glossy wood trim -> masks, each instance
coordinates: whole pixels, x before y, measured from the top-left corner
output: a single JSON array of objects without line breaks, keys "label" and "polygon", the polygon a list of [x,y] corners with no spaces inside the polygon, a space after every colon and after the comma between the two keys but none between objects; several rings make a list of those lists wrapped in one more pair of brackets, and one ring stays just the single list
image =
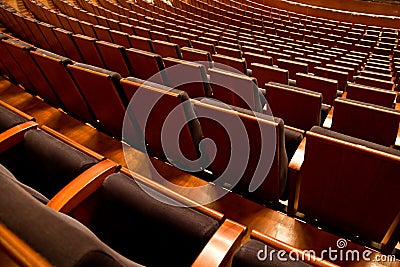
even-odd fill
[{"label": "glossy wood trim", "polygon": [[60,191],[48,202],[47,206],[55,210],[59,211],[63,213],[68,213],[81,203],[101,186],[106,177],[116,172],[119,166],[114,162],[106,159],[98,163],[87,170],[77,177],[67,185]]},{"label": "glossy wood trim", "polygon": [[91,156],[95,158],[100,161],[105,159],[105,157],[86,147],[76,142],[62,134],[46,126],[43,125],[39,127],[47,133],[68,144],[74,147]]},{"label": "glossy wood trim", "polygon": [[224,221],[224,222],[210,240],[196,259],[192,266],[193,267],[202,267],[225,266],[230,260],[235,250],[240,244],[241,240],[244,235],[246,231],[246,227],[228,219]]},{"label": "glossy wood trim", "polygon": [[221,222],[224,218],[223,214],[213,209],[203,206],[196,202],[170,189],[156,182],[141,175],[137,173],[133,173],[127,168],[124,167],[119,171],[131,177],[137,181],[146,185],[157,191],[169,196],[170,196],[176,200],[181,202],[187,205],[192,207],[200,212],[217,220]]},{"label": "glossy wood trim", "polygon": [[5,102],[0,100],[0,105],[1,105],[13,112],[24,118],[29,121],[35,121],[35,118],[29,115],[14,107],[10,105]]},{"label": "glossy wood trim", "polygon": [[300,170],[303,163],[305,155],[306,137],[304,137],[298,148],[292,158],[289,164],[288,169],[288,181],[289,185],[288,202],[288,209],[287,211],[289,216],[294,216],[297,211],[299,194],[300,190]]},{"label": "glossy wood trim", "polygon": [[14,146],[19,143],[24,139],[24,135],[27,131],[32,129],[37,128],[38,124],[37,123],[32,121],[27,121],[29,122],[22,123],[11,128],[2,133],[0,133],[0,152],[2,152]]},{"label": "glossy wood trim", "polygon": [[28,267],[48,267],[52,266],[50,263],[35,251],[28,245],[11,231],[7,228],[4,224],[0,223],[0,245],[4,250],[18,265]]},{"label": "glossy wood trim", "polygon": [[304,259],[304,262],[308,263],[314,266],[325,267],[338,267],[338,265],[332,263],[315,256],[300,249],[291,246],[274,238],[267,235],[265,235],[255,230],[254,229],[251,233],[251,238],[262,242],[266,244],[267,245],[279,250],[283,250],[289,252],[293,252],[300,256],[301,259]]}]

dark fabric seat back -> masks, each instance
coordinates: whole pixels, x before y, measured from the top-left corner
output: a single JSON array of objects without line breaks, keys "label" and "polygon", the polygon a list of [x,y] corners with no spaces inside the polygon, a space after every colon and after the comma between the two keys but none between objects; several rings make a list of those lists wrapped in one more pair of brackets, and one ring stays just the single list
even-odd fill
[{"label": "dark fabric seat back", "polygon": [[[113,174],[107,178],[98,192],[92,222],[93,231],[107,244],[123,255],[130,259],[147,266],[190,266],[194,261],[208,241],[219,227],[218,221],[190,208],[175,206],[161,202],[141,189],[133,179],[123,174]],[[150,191],[171,203],[178,203],[166,196],[162,196],[154,191]]]},{"label": "dark fabric seat back", "polygon": [[28,120],[12,111],[1,105],[0,106],[0,133],[5,131],[17,125],[27,121]]}]

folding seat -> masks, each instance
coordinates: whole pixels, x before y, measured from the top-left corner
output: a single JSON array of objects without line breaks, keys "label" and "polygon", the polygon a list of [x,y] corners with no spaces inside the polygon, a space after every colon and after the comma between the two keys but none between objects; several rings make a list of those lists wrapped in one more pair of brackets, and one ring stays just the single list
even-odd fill
[{"label": "folding seat", "polygon": [[[325,260],[318,258],[307,250],[302,250],[296,247],[291,246],[274,238],[261,233],[255,230],[253,230],[248,241],[241,245],[241,246],[236,252],[232,260],[232,267],[254,267],[279,266],[283,267],[286,266],[308,266],[331,267],[335,266],[335,265]],[[279,253],[273,253],[272,251],[277,252]]]},{"label": "folding seat", "polygon": [[361,76],[365,76],[380,80],[391,81],[392,81],[392,75],[388,74],[381,73],[369,71],[367,70],[362,70],[360,73]]},{"label": "folding seat", "polygon": [[291,60],[291,56],[285,53],[277,52],[278,51],[273,51],[269,48],[264,46],[260,46],[265,49],[266,53],[266,55],[272,57],[273,59],[274,64],[277,64],[277,60],[280,59],[284,59]]},{"label": "folding seat", "polygon": [[235,49],[227,47],[219,46],[215,46],[216,52],[218,54],[241,59],[242,57],[242,51],[239,49]]},{"label": "folding seat", "polygon": [[170,42],[173,43],[177,44],[180,48],[187,47],[192,47],[192,45],[190,39],[183,37],[174,35],[170,35],[169,38],[170,38]]},{"label": "folding seat", "polygon": [[2,133],[10,129],[15,126],[19,125],[28,121],[32,121],[35,119],[34,118],[27,114],[13,107],[2,101],[0,101],[0,133]]},{"label": "folding seat", "polygon": [[400,112],[394,109],[349,99],[339,98],[335,100],[335,106],[331,129],[334,131],[372,142],[386,146],[391,146],[395,144],[397,136],[400,119]]},{"label": "folding seat", "polygon": [[394,83],[391,81],[382,80],[369,77],[365,76],[355,76],[354,78],[354,82],[358,84],[361,84],[369,86],[381,88],[381,89],[392,90],[394,86]]},{"label": "folding seat", "polygon": [[[257,63],[265,65],[269,65],[271,66],[273,65],[273,61],[272,57],[259,54],[257,54],[250,52],[244,52],[244,57],[247,63],[251,66],[252,63]],[[251,70],[251,67],[250,68]]]},{"label": "folding seat", "polygon": [[147,80],[151,78],[151,81],[157,83],[164,84],[166,80],[164,76],[165,74],[163,71],[165,68],[163,61],[160,55],[140,50],[132,48],[130,49],[126,49],[126,53],[131,67],[133,72],[133,76],[140,79]]},{"label": "folding seat", "polygon": [[110,30],[109,32],[112,38],[113,42],[114,43],[118,45],[124,46],[125,48],[129,48],[131,47],[129,38],[129,34],[124,32],[114,30]]},{"label": "folding seat", "polygon": [[321,93],[323,96],[323,103],[332,106],[333,102],[336,97],[338,93],[338,81],[322,77],[306,74],[300,73],[296,73],[296,86],[313,91]]},{"label": "folding seat", "polygon": [[212,97],[212,90],[207,77],[207,73],[204,66],[201,64],[173,58],[164,58],[163,61],[166,67],[165,72],[168,82],[168,86],[181,90],[186,92],[190,98]]},{"label": "folding seat", "polygon": [[82,62],[99,67],[104,68],[105,66],[97,47],[96,42],[97,39],[78,34],[77,35],[73,35],[73,38],[82,56],[83,60]]},{"label": "folding seat", "polygon": [[40,97],[41,97],[50,103],[55,106],[61,106],[60,100],[50,85],[45,77],[32,58],[30,54],[30,50],[35,50],[35,48],[24,42],[13,39],[3,39],[1,41],[5,47],[13,57],[18,64],[20,65],[22,70],[28,78],[33,87],[31,89],[38,93]]},{"label": "folding seat", "polygon": [[67,66],[71,74],[85,99],[93,112],[94,115],[100,128],[114,136],[119,137],[121,136],[121,132],[125,110],[126,99],[125,99],[119,84],[121,77],[118,73],[113,72],[89,65],[78,63]]},{"label": "folding seat", "polygon": [[308,130],[315,126],[321,126],[324,120],[329,111],[327,107],[322,105],[322,94],[317,92],[304,89],[297,87],[271,82],[264,85],[265,90],[265,96],[270,109],[274,116],[281,118],[285,121],[285,124],[303,130]]},{"label": "folding seat", "polygon": [[169,36],[168,34],[157,31],[153,31],[155,30],[151,31],[150,32],[152,41],[153,40],[157,40],[161,41],[170,42]]},{"label": "folding seat", "polygon": [[214,64],[214,68],[224,69],[225,70],[232,72],[239,72],[246,75],[251,76],[251,72],[247,68],[246,60],[244,59],[240,59],[222,55],[213,55]]},{"label": "folding seat", "polygon": [[62,26],[62,30],[63,28],[64,30],[73,32],[73,30],[69,23],[68,16],[62,13],[58,13],[57,16],[58,16],[58,20],[59,20]]},{"label": "folding seat", "polygon": [[333,69],[342,72],[347,72],[348,74],[348,81],[353,81],[353,78],[356,72],[354,69],[354,68],[342,65],[340,63],[336,63],[334,64],[326,64],[325,68]]},{"label": "folding seat", "polygon": [[9,130],[3,134],[1,139],[2,147],[0,154],[0,163],[12,173],[14,177],[13,180],[40,201],[46,203],[67,185],[75,179],[85,182],[89,181],[98,175],[108,175],[116,171],[117,165],[110,161],[106,160],[95,152],[83,147],[62,135],[48,128],[38,129],[35,122],[27,122]]},{"label": "folding seat", "polygon": [[173,43],[162,41],[157,40],[153,40],[152,43],[153,43],[154,53],[156,53],[165,58],[166,57],[171,57],[175,58],[182,59],[182,54],[178,45]]},{"label": "folding seat", "polygon": [[150,29],[146,28],[139,26],[134,26],[135,35],[146,38],[151,39]]},{"label": "folding seat", "polygon": [[[216,179],[213,183],[239,193],[244,196],[260,203],[276,202],[281,197],[286,185],[286,175],[287,157],[284,144],[284,125],[281,119],[257,113],[247,110],[225,105],[220,102],[205,98],[202,102],[198,101],[193,101],[196,113],[202,129],[203,137],[214,141],[205,143],[205,153],[214,156],[209,167]],[[249,185],[254,184],[255,179],[259,186],[255,191],[249,192]],[[234,153],[234,151],[243,151],[240,153]],[[274,155],[270,154],[271,151],[275,151]],[[271,140],[266,143],[265,140]],[[242,131],[238,130],[242,127]]]},{"label": "folding seat", "polygon": [[119,73],[122,77],[126,77],[130,76],[133,72],[127,57],[126,52],[124,47],[119,45],[102,41],[97,41],[97,47],[102,58],[104,62],[106,69],[112,71]]},{"label": "folding seat", "polygon": [[276,63],[280,68],[285,69],[289,71],[289,78],[292,79],[296,79],[296,74],[299,73],[308,73],[308,65],[309,64],[300,62],[284,59],[277,59]]},{"label": "folding seat", "polygon": [[264,85],[270,81],[284,84],[288,84],[289,82],[289,71],[287,70],[281,69],[277,67],[270,66],[257,63],[252,63],[251,66],[252,73],[252,77],[256,78],[258,83],[261,88],[264,88]]},{"label": "folding seat", "polygon": [[[215,211],[192,202],[162,186],[157,186],[148,179],[136,173],[129,174],[129,170],[123,169],[123,172],[111,175],[106,180],[90,190],[90,195],[74,205],[74,217],[80,221],[85,222],[89,219],[88,228],[92,230],[98,238],[124,256],[129,259],[147,266],[157,266],[165,264],[169,266],[221,266],[228,262],[244,233],[245,227],[232,221],[223,219],[223,215]],[[159,257],[154,257],[154,244],[155,240],[160,250]],[[201,264],[203,258],[208,255],[214,255],[213,259]],[[224,244],[215,249],[215,244],[224,239]],[[157,194],[157,199],[148,194],[149,190]],[[142,245],[131,244],[133,239],[137,240]],[[231,236],[225,233],[228,229]],[[87,214],[86,218],[80,214]],[[86,192],[88,187],[83,187]],[[61,205],[60,210],[65,206]]]},{"label": "folding seat", "polygon": [[54,28],[53,31],[57,37],[64,50],[67,57],[75,61],[82,62],[83,62],[83,59],[79,51],[80,49],[77,48],[73,38],[73,33],[59,28]]},{"label": "folding seat", "polygon": [[201,63],[205,66],[207,72],[209,68],[213,67],[211,55],[209,52],[193,48],[186,47],[182,47],[181,50],[183,57],[184,60]]},{"label": "folding seat", "polygon": [[94,118],[86,101],[70,75],[66,66],[74,63],[70,59],[39,49],[30,52],[32,57],[45,76],[51,87],[55,92],[62,103],[62,105],[66,112],[86,122],[93,123],[95,122]]},{"label": "folding seat", "polygon": [[314,127],[311,131],[307,132],[305,146],[305,150],[300,150],[296,161],[292,161],[289,167],[289,180],[293,181],[292,188],[294,188],[293,199],[289,199],[289,211],[292,215],[296,212],[303,213],[307,218],[317,219],[320,226],[326,226],[354,239],[361,240],[366,244],[374,241],[387,253],[391,252],[397,244],[398,236],[398,223],[397,219],[400,206],[397,200],[399,188],[399,184],[395,182],[397,177],[393,174],[400,172],[400,155],[398,151],[356,138],[318,127]]},{"label": "folding seat", "polygon": [[220,46],[229,48],[239,50],[241,49],[241,45],[235,40],[233,41],[219,41],[218,45]]},{"label": "folding seat", "polygon": [[343,92],[346,91],[348,78],[349,74],[346,72],[336,70],[328,68],[320,67],[318,67],[318,66],[314,68],[314,73],[316,76],[328,78],[334,80],[338,81],[338,90]]},{"label": "folding seat", "polygon": [[69,17],[67,18],[69,23],[71,27],[71,31],[75,33],[73,34],[84,34],[84,33],[80,25],[80,21],[78,19],[71,17]]},{"label": "folding seat", "polygon": [[138,36],[130,35],[129,38],[130,43],[130,47],[137,49],[138,49],[149,52],[154,52],[154,48],[151,39]]},{"label": "folding seat", "polygon": [[260,93],[258,87],[252,78],[249,77],[242,74],[234,73],[220,69],[215,68],[210,70],[210,82],[213,89],[213,97],[227,104],[243,108],[248,109],[262,113],[262,106],[260,97]]},{"label": "folding seat", "polygon": [[[139,131],[139,134],[129,132],[124,134],[124,139],[131,145],[145,152],[145,144],[149,154],[161,158],[166,159],[179,168],[184,168],[187,170],[199,171],[200,165],[198,164],[192,165],[183,160],[182,156],[191,161],[197,160],[199,155],[198,149],[201,133],[198,123],[193,114],[193,110],[190,103],[188,102],[189,98],[186,92],[174,89],[157,84],[149,83],[139,79],[133,78],[121,79],[121,84],[127,98],[130,102],[127,111],[129,115],[125,120],[124,125],[129,118]],[[144,137],[145,143],[138,138],[141,133]],[[132,140],[139,140],[139,143],[131,143]],[[177,145],[174,138],[178,138]],[[132,133],[135,136],[131,137]]]},{"label": "folding seat", "polygon": [[214,54],[216,53],[215,46],[212,44],[207,43],[195,40],[192,39],[191,41],[193,48],[194,48],[205,51],[209,52],[210,54]]},{"label": "folding seat", "polygon": [[32,33],[34,38],[30,41],[32,43],[44,49],[50,50],[50,47],[47,41],[37,24],[37,21],[33,19],[27,18],[25,18],[25,23]]}]

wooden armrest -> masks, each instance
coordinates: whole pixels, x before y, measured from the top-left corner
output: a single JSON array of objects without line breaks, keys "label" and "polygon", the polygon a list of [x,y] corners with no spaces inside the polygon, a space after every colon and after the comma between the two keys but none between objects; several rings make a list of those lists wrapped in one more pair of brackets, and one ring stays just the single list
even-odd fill
[{"label": "wooden armrest", "polygon": [[235,250],[240,244],[241,240],[244,235],[246,231],[246,227],[237,223],[227,219],[219,228],[196,259],[192,266],[192,267],[217,266],[225,266],[229,261]]},{"label": "wooden armrest", "polygon": [[43,125],[44,126],[40,126],[41,129],[60,140],[70,145],[95,158],[100,161],[105,159],[105,157],[82,145],[76,142],[62,134],[48,127]]},{"label": "wooden armrest", "polygon": [[304,137],[298,148],[292,158],[289,164],[288,171],[289,192],[288,195],[288,211],[287,211],[289,216],[294,216],[297,210],[299,190],[300,180],[299,182],[300,170],[303,163],[305,155],[306,137]]},{"label": "wooden armrest", "polygon": [[263,234],[255,230],[253,230],[251,234],[251,237],[264,243],[269,246],[273,247],[274,249],[286,251],[286,252],[291,253],[289,252],[295,253],[294,255],[305,262],[311,264],[312,266],[329,267],[338,267],[338,265],[332,263],[324,260],[321,258],[315,256],[300,249],[295,248],[291,246],[272,237]]},{"label": "wooden armrest", "polygon": [[77,177],[56,194],[46,205],[55,210],[59,211],[63,213],[68,213],[81,203],[101,186],[106,177],[116,172],[118,167],[116,163],[110,160],[106,159],[96,164],[87,170]]},{"label": "wooden armrest", "polygon": [[15,113],[29,121],[35,121],[35,118],[29,115],[14,107],[10,105],[5,102],[0,100],[0,105],[1,105]]},{"label": "wooden armrest", "polygon": [[221,222],[224,218],[223,214],[205,206],[203,206],[196,202],[170,189],[165,186],[158,183],[135,172],[135,173],[124,167],[120,171],[125,174],[131,177],[136,181],[145,185],[174,199],[183,203],[197,210],[202,213],[215,219]]},{"label": "wooden armrest", "polygon": [[0,247],[6,252],[8,256],[16,262],[19,266],[44,267],[48,267],[52,266],[48,261],[35,251],[21,239],[8,229],[4,224],[0,223]]},{"label": "wooden armrest", "polygon": [[332,107],[329,112],[324,122],[323,123],[323,127],[326,128],[331,128],[332,124],[333,113],[334,111],[334,107]]},{"label": "wooden armrest", "polygon": [[29,130],[37,127],[38,123],[31,121],[29,121],[15,126],[10,129],[9,129],[2,133],[0,133],[0,152],[2,152],[12,147],[21,142],[24,138],[24,134]]}]

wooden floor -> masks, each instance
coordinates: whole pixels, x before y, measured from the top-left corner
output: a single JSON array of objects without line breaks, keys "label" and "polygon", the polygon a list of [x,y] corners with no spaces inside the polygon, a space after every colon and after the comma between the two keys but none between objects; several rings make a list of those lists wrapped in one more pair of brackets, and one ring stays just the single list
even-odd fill
[{"label": "wooden floor", "polygon": [[[336,248],[336,243],[339,237],[281,213],[243,198],[235,193],[229,193],[223,198],[208,205],[218,211],[224,213],[226,217],[245,225],[249,228],[249,232],[254,229],[301,249],[313,249],[319,252],[329,247]],[[21,88],[0,77],[0,99],[34,117],[40,125],[45,125],[63,134],[77,142],[115,161],[123,166],[126,164],[121,142],[69,116],[62,111],[52,107],[40,99],[27,93]],[[147,160],[147,156],[142,152],[132,149],[129,156],[134,158],[134,171],[150,178],[152,174],[150,170],[150,164],[154,165],[155,169],[167,179],[176,184],[187,187],[203,185],[207,183],[201,179],[181,171],[168,164],[154,158]],[[216,191],[221,189],[215,187],[202,194],[188,196],[197,201],[206,201],[210,197],[214,195]],[[372,263],[340,262],[340,266],[377,266]],[[364,247],[350,242],[348,248],[363,251]],[[400,262],[388,264],[387,266],[400,266]],[[179,191],[184,194],[184,191]]]}]

